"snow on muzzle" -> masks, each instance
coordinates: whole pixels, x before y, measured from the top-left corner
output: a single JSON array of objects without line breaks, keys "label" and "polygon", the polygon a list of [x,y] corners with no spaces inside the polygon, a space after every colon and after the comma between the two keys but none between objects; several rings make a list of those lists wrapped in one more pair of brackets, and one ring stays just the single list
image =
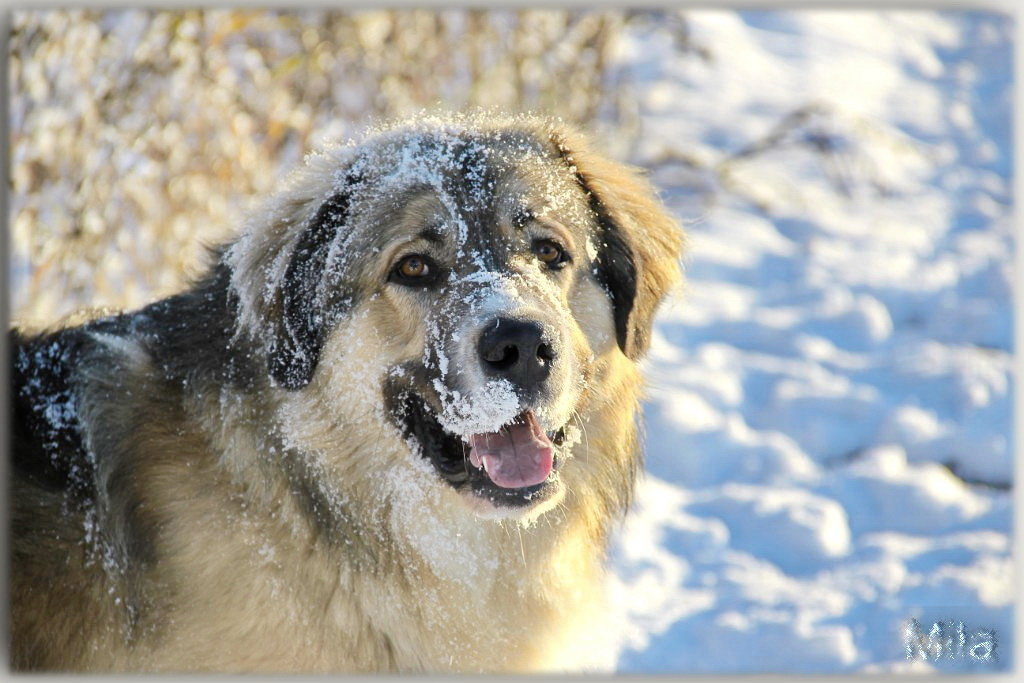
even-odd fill
[{"label": "snow on muzzle", "polygon": [[553,470],[554,446],[545,433],[531,410],[527,410],[497,432],[474,434],[468,438],[471,449],[469,460],[473,466],[484,470],[495,485],[508,489],[527,487],[544,482]]}]

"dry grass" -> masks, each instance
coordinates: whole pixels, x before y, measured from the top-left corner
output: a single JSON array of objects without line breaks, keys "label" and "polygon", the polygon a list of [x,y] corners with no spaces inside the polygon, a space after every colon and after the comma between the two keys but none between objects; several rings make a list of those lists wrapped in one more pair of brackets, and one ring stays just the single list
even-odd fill
[{"label": "dry grass", "polygon": [[203,245],[216,243],[235,230],[254,199],[272,190],[282,174],[322,139],[350,137],[375,118],[405,115],[430,106],[458,109],[481,104],[513,111],[539,110],[591,127],[615,129],[617,140],[628,140],[635,105],[612,67],[616,38],[628,17],[622,12],[519,11],[142,11],[58,11],[16,11],[10,40],[11,132],[11,251],[12,315],[26,322],[44,322],[83,306],[134,307],[179,289],[202,261]]}]

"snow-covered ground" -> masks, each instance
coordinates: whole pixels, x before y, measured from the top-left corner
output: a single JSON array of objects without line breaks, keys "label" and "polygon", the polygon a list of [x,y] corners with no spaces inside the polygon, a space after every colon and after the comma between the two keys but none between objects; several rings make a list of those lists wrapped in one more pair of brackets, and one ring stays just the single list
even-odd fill
[{"label": "snow-covered ground", "polygon": [[[619,57],[642,104],[642,141],[632,160],[649,167],[669,204],[688,225],[687,289],[660,316],[649,362],[650,399],[646,409],[648,474],[613,551],[613,608],[607,634],[619,671],[737,672],[906,670],[902,625],[916,617],[926,632],[934,621],[963,620],[968,631],[996,629],[1000,667],[1012,666],[1012,331],[1011,270],[1015,245],[1011,224],[1012,21],[1001,15],[978,12],[694,12],[685,27],[671,19],[632,24]],[[940,668],[983,668],[968,659],[941,662]]]}]

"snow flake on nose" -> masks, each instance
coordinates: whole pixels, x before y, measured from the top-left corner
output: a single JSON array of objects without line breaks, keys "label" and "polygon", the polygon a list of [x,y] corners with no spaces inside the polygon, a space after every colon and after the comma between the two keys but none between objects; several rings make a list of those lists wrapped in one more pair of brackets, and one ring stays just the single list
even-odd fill
[{"label": "snow flake on nose", "polygon": [[435,379],[433,383],[442,405],[442,413],[437,416],[438,420],[447,431],[467,438],[472,434],[498,431],[502,426],[511,422],[520,412],[520,399],[513,385],[505,379],[490,380],[474,391],[465,393],[449,389],[441,380]]}]

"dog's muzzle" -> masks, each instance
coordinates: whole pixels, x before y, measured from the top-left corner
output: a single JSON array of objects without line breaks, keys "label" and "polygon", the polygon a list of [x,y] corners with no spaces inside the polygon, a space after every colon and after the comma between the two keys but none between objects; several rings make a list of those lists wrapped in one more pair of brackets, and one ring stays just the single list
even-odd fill
[{"label": "dog's muzzle", "polygon": [[438,419],[437,400],[426,383],[409,381],[416,371],[411,370],[391,376],[385,385],[384,398],[390,416],[405,438],[416,443],[421,456],[430,462],[442,479],[457,490],[465,490],[500,507],[528,507],[543,501],[552,493],[551,481],[560,464],[560,448],[565,440],[566,430],[565,425],[545,432],[533,410],[525,410],[492,432],[457,435],[447,430]]}]

